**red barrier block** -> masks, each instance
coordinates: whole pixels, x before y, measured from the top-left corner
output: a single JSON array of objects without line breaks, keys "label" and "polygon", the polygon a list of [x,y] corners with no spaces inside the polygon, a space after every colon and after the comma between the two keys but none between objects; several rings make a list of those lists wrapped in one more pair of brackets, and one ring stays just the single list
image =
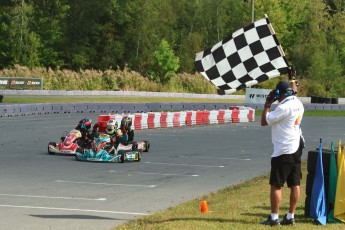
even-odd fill
[{"label": "red barrier block", "polygon": [[237,106],[230,106],[229,109],[232,110],[239,110],[239,107]]},{"label": "red barrier block", "polygon": [[254,110],[252,109],[250,109],[248,115],[247,114],[249,122],[253,122],[254,120],[254,115],[255,117],[254,112]]},{"label": "red barrier block", "polygon": [[167,112],[162,112],[160,118],[160,124],[161,128],[167,128]]},{"label": "red barrier block", "polygon": [[219,110],[218,113],[217,117],[218,123],[219,124],[224,124],[224,120],[225,110]]},{"label": "red barrier block", "polygon": [[155,127],[154,121],[155,117],[155,114],[153,113],[149,113],[148,116],[148,122],[147,120],[148,124],[148,129],[154,129]]},{"label": "red barrier block", "polygon": [[232,111],[232,123],[239,123],[240,122],[239,115],[240,110],[235,110],[237,109],[233,110]]},{"label": "red barrier block", "polygon": [[186,114],[186,126],[192,126],[192,112],[191,111],[187,111]]},{"label": "red barrier block", "polygon": [[98,118],[98,132],[104,133],[106,130],[106,125],[109,120],[115,120],[115,115],[110,115],[110,114],[108,115],[99,115]]},{"label": "red barrier block", "polygon": [[197,111],[196,116],[196,125],[202,125],[203,123],[203,111]]},{"label": "red barrier block", "polygon": [[210,117],[209,119],[210,115],[210,111],[203,111],[203,124],[210,124]]},{"label": "red barrier block", "polygon": [[180,125],[180,112],[174,112],[173,117],[173,127],[179,127]]},{"label": "red barrier block", "polygon": [[142,115],[140,114],[135,114],[134,125],[134,129],[137,130],[141,130],[142,128],[142,124],[141,126],[142,120]]}]

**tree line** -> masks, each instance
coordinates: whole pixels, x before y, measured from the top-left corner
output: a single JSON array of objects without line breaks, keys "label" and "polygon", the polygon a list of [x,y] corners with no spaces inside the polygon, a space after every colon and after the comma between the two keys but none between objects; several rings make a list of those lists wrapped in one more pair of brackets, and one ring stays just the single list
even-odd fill
[{"label": "tree line", "polygon": [[[252,22],[252,0],[96,0],[0,0],[0,69],[11,68],[17,64],[31,68],[38,67],[79,71],[83,69],[92,69],[104,71],[108,69],[127,69],[139,72],[143,76],[153,81],[164,84],[168,82],[178,73],[195,73],[194,61],[196,53],[212,46],[238,29]],[[296,68],[310,95],[345,96],[345,18],[344,12],[345,0],[254,0],[254,19],[258,20],[267,14],[273,26],[289,62]]]}]

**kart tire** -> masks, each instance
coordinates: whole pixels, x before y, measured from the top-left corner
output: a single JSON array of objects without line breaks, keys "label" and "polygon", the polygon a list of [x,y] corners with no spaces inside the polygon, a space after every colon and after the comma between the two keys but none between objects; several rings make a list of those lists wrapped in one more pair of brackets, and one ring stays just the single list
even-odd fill
[{"label": "kart tire", "polygon": [[137,142],[133,141],[131,141],[130,144],[132,144],[132,149],[133,151],[138,150],[138,146]]},{"label": "kart tire", "polygon": [[50,155],[54,155],[55,153],[50,151],[49,149],[49,145],[53,145],[55,147],[58,145],[54,142],[49,142],[48,145],[48,154]]},{"label": "kart tire", "polygon": [[120,154],[120,163],[124,163],[125,161],[125,159],[126,151],[122,150],[119,150],[118,153],[119,156]]},{"label": "kart tire", "polygon": [[138,157],[138,162],[140,162],[141,161],[142,151],[138,151],[139,156]]},{"label": "kart tire", "polygon": [[76,150],[76,152],[83,154],[84,154],[84,149],[82,147],[78,147]]},{"label": "kart tire", "polygon": [[142,151],[146,152],[149,152],[150,146],[150,142],[148,141],[143,141],[145,144],[145,149]]}]

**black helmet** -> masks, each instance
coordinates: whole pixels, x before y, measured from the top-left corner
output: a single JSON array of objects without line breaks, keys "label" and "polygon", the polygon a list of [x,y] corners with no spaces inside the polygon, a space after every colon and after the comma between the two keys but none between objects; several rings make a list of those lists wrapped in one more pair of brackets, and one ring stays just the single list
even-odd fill
[{"label": "black helmet", "polygon": [[92,119],[87,118],[83,118],[83,119],[79,121],[79,126],[81,131],[87,131],[91,129],[92,123]]}]

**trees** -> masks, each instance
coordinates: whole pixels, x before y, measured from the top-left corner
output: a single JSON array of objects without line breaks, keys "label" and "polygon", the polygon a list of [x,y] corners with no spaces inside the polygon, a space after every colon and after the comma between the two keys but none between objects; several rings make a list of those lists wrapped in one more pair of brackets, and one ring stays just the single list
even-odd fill
[{"label": "trees", "polygon": [[[174,73],[194,73],[194,61],[196,53],[212,46],[251,22],[251,0],[245,0],[140,0],[73,0],[1,0],[0,5],[0,68],[11,68],[15,63],[29,67],[40,66],[53,69],[64,68],[78,71],[82,69],[121,69],[125,68],[139,72],[144,76],[153,71],[164,77],[168,69],[158,70],[160,54],[173,53],[172,57],[179,61],[178,70],[172,68]],[[345,26],[344,1],[329,0],[325,1],[295,0],[255,0],[255,20],[268,15],[289,62],[295,66],[300,76],[309,82],[311,90],[324,88],[325,83],[338,93],[342,91],[337,88],[339,84],[332,84],[344,79],[345,71]],[[169,45],[169,49],[160,47],[165,43]],[[313,90],[324,94],[321,90]]]},{"label": "trees", "polygon": [[150,77],[151,77],[157,82],[159,82],[163,84],[169,83],[172,77],[176,75],[176,73],[179,68],[179,58],[175,56],[175,55],[169,44],[166,40],[163,39],[160,43],[153,55],[153,60],[152,71],[149,72]]}]

